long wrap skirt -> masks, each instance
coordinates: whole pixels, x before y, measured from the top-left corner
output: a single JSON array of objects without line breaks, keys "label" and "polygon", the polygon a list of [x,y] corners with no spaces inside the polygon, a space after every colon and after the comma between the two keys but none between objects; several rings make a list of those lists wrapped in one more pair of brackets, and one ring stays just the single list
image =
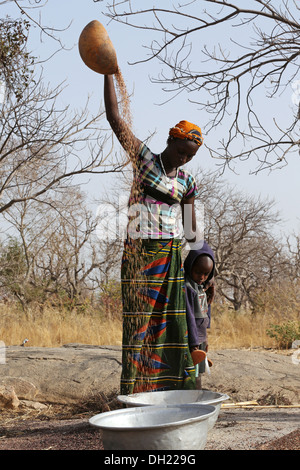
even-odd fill
[{"label": "long wrap skirt", "polygon": [[121,271],[123,307],[123,335],[122,360],[121,393],[128,394],[146,391],[189,389],[195,389],[195,368],[192,361],[188,345],[183,268],[181,256],[181,240],[176,239],[164,240],[139,240],[125,241]]}]

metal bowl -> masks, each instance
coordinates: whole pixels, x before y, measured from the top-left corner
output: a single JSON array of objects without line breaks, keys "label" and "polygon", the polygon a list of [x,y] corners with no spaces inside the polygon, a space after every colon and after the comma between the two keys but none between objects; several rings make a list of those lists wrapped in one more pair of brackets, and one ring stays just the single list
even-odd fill
[{"label": "metal bowl", "polygon": [[203,405],[185,404],[183,405],[149,406],[143,407],[128,408],[102,413],[90,418],[89,423],[101,430],[103,445],[105,450],[203,450],[206,444],[208,429],[208,419],[216,413],[215,407],[210,405]]},{"label": "metal bowl", "polygon": [[228,395],[208,390],[173,390],[169,391],[159,391],[138,393],[129,395],[119,395],[118,400],[128,407],[138,407],[158,405],[169,405],[192,404],[212,405],[216,408],[216,412],[209,420],[209,430],[211,430],[217,421],[222,403],[230,398]]}]

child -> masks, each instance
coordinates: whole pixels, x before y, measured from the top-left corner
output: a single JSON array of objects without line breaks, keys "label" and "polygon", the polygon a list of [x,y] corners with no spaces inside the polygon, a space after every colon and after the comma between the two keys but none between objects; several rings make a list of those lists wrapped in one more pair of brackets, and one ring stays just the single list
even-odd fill
[{"label": "child", "polygon": [[[213,300],[214,294],[214,274],[215,266],[214,253],[208,244],[204,242],[202,248],[197,250],[191,250],[184,262],[185,274],[186,306],[189,345],[192,356],[200,355],[199,364],[196,364],[196,378],[197,388],[201,388],[201,381],[200,374],[205,371],[205,354],[203,351],[207,352],[208,348],[207,339],[207,330],[210,326],[210,305]],[[201,357],[200,350],[202,354],[202,360]]]}]

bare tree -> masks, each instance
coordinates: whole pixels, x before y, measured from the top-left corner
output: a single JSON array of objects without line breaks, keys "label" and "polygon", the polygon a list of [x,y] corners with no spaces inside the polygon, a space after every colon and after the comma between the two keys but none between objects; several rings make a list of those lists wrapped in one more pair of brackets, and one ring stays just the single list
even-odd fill
[{"label": "bare tree", "polygon": [[[62,32],[68,29],[70,25],[66,25],[65,27],[61,29],[48,26],[44,21],[42,14],[42,10],[44,6],[48,3],[48,0],[0,0],[0,6],[6,4],[13,3],[17,8],[24,19],[24,24],[33,26],[39,28],[41,40],[45,37],[52,40],[56,42],[58,46],[58,48],[55,53],[64,48],[64,46],[60,36]],[[16,20],[17,24],[20,20]]]},{"label": "bare tree", "polygon": [[188,91],[192,101],[209,113],[210,121],[206,127],[207,132],[215,130],[217,125],[226,124],[227,136],[210,150],[213,157],[222,159],[224,167],[239,159],[243,160],[256,157],[256,170],[285,165],[291,152],[299,150],[299,95],[295,100],[294,110],[292,112],[291,88],[287,99],[281,100],[275,112],[270,107],[273,99],[278,98],[297,77],[299,73],[300,40],[299,5],[296,0],[284,1],[254,0],[247,2],[220,0],[193,0],[187,3],[177,2],[162,8],[155,7],[152,2],[141,3],[134,0],[122,1],[112,0],[108,8],[107,16],[114,20],[135,28],[151,31],[152,42],[147,47],[148,55],[137,62],[157,60],[163,65],[161,74],[152,80],[164,84],[164,89],[174,95],[183,91]]},{"label": "bare tree", "polygon": [[292,282],[293,281],[299,280],[300,276],[300,234],[295,233],[288,237],[287,238],[286,242],[288,250],[289,255],[291,259],[291,267],[289,275],[290,278]]},{"label": "bare tree", "polygon": [[287,273],[290,267],[290,261],[282,246],[274,234],[273,228],[280,223],[280,218],[274,207],[274,202],[247,195],[230,186],[223,180],[210,173],[200,171],[196,174],[200,194],[198,199],[205,207],[205,238],[212,247],[215,253],[217,290],[221,297],[226,298],[237,311],[244,305],[254,306],[256,291]]},{"label": "bare tree", "polygon": [[43,305],[47,299],[54,303],[60,303],[66,306],[75,307],[101,294],[102,288],[115,273],[112,268],[119,253],[114,247],[116,243],[101,243],[95,235],[98,221],[93,212],[87,208],[86,196],[75,187],[70,187],[61,194],[49,191],[43,199],[35,200],[25,200],[10,207],[4,214],[9,236],[1,248],[0,286],[2,293],[18,300],[24,309],[33,302]]},{"label": "bare tree", "polygon": [[[60,109],[56,103],[61,88],[53,90],[44,87],[42,80],[30,85],[22,97],[14,102],[8,98],[0,111],[0,213],[4,212],[12,205],[23,200],[36,199],[51,189],[62,190],[64,186],[69,185],[72,177],[81,174],[104,174],[112,172],[121,171],[122,164],[112,159],[109,162],[110,149],[104,151],[108,138],[105,128],[100,127],[104,113],[100,112],[96,117],[89,117],[88,102],[85,109],[79,112],[70,112],[68,108]],[[15,187],[23,188],[19,194],[12,196]]]},{"label": "bare tree", "polygon": [[[111,146],[105,145],[109,142],[106,129],[100,126],[105,112],[101,109],[96,116],[90,116],[88,100],[83,110],[72,111],[69,106],[63,108],[58,103],[62,89],[62,85],[52,89],[44,84],[43,76],[34,76],[34,62],[27,54],[24,42],[27,34],[23,34],[22,23],[8,22],[6,26],[12,37],[18,37],[7,47],[0,41],[1,60],[0,65],[0,78],[6,83],[8,92],[0,108],[0,213],[6,212],[13,204],[30,199],[37,199],[50,190],[60,190],[69,185],[73,176],[83,174],[104,174],[122,170],[122,164],[113,158]],[[24,64],[24,68],[21,77],[18,73],[18,64]],[[26,68],[29,60],[30,68]],[[21,188],[16,193],[15,188]]]},{"label": "bare tree", "polygon": [[[101,242],[93,236],[98,222],[92,213],[86,207],[86,202],[74,184],[74,176],[92,174],[104,175],[113,172],[122,172],[124,164],[114,152],[105,129],[101,122],[105,115],[101,109],[96,116],[89,115],[89,101],[81,111],[71,111],[70,106],[61,108],[59,102],[62,85],[52,89],[45,85],[43,77],[34,75],[36,61],[26,52],[27,35],[31,19],[27,11],[26,21],[6,19],[0,22],[0,77],[6,85],[5,101],[0,104],[0,206],[1,230],[13,228],[13,234],[7,243],[3,243],[1,250],[0,285],[2,293],[10,294],[21,303],[24,309],[32,300],[43,304],[45,299],[64,296],[71,306],[81,302],[92,293],[99,292],[103,283],[107,284],[115,265],[116,253],[121,254],[114,244]],[[40,25],[42,32],[54,38],[54,31]],[[41,7],[40,2],[13,2],[18,5],[27,3]]]}]

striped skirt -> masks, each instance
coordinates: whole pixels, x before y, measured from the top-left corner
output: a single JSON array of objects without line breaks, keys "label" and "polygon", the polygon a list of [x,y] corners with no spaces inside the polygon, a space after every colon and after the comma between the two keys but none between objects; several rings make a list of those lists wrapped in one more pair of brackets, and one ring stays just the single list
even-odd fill
[{"label": "striped skirt", "polygon": [[121,272],[122,282],[123,314],[123,336],[122,359],[121,393],[127,394],[145,391],[187,389],[195,389],[195,370],[188,347],[183,268],[181,258],[181,240],[174,239],[168,240],[143,240],[125,241]]}]

